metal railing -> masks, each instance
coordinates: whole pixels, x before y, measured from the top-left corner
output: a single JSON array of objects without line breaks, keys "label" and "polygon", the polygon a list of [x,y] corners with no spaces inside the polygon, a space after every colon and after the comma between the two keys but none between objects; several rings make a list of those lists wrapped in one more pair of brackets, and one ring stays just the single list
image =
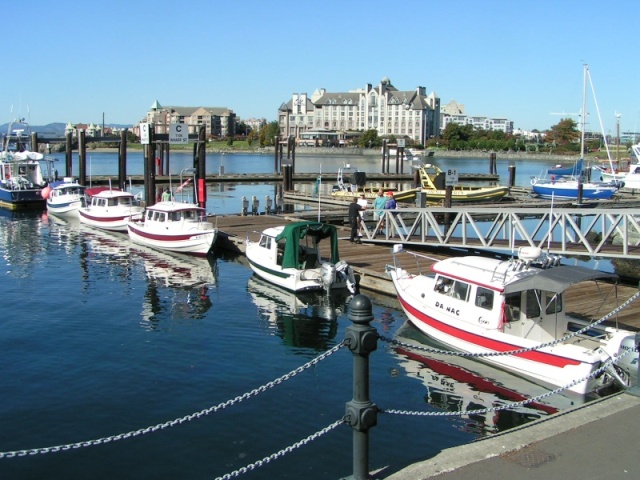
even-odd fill
[{"label": "metal railing", "polygon": [[403,208],[395,210],[384,210],[379,221],[368,221],[363,229],[364,240],[399,242],[412,245],[455,247],[507,252],[522,246],[539,247],[551,254],[593,257],[626,258],[640,259],[640,215],[629,209],[589,208],[562,208],[546,210],[535,208],[457,207],[450,208],[438,207],[423,208]]}]

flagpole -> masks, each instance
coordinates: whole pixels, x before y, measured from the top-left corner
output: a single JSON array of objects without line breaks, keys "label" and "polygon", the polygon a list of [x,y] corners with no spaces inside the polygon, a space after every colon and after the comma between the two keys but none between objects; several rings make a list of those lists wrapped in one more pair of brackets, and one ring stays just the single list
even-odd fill
[{"label": "flagpole", "polygon": [[320,166],[320,172],[318,180],[319,180],[318,195],[318,222],[320,222],[321,210],[321,178],[322,180],[321,174],[322,176],[321,163]]}]

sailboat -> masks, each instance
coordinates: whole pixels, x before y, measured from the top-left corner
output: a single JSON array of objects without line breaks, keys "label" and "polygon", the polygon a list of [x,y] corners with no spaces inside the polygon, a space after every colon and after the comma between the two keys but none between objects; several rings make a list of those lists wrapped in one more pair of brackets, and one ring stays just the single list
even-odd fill
[{"label": "sailboat", "polygon": [[[541,178],[537,177],[533,177],[531,181],[533,194],[539,197],[545,198],[566,199],[597,199],[599,200],[612,198],[615,193],[620,189],[621,184],[617,182],[583,182],[581,178],[581,171],[576,172],[572,170],[566,174],[562,171],[557,171],[549,170],[550,176]],[[587,78],[591,80],[588,64],[584,64],[583,99],[580,146],[581,146],[580,158],[577,163],[581,164],[584,158],[585,146],[586,98],[586,92]]]}]

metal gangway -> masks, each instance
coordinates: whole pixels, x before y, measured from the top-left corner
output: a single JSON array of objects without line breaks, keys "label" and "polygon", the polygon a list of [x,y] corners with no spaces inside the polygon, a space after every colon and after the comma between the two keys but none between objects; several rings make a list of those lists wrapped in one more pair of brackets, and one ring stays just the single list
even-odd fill
[{"label": "metal gangway", "polygon": [[409,245],[457,248],[503,252],[507,253],[522,246],[538,247],[552,254],[591,257],[640,259],[640,212],[630,208],[541,208],[509,207],[456,206],[452,207],[404,208],[383,211],[379,221],[367,221],[363,229],[363,239],[375,242],[403,243]]}]

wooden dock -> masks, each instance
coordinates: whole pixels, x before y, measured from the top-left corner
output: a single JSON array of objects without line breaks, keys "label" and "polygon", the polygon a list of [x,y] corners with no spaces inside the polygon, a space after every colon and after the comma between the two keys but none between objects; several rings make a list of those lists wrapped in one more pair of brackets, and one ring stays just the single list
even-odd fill
[{"label": "wooden dock", "polygon": [[[346,226],[338,225],[340,239],[339,246],[341,259],[346,260],[353,268],[363,293],[373,296],[384,304],[389,304],[400,309],[395,296],[395,291],[391,281],[385,273],[385,266],[393,261],[390,249],[391,243],[373,243],[353,244],[348,241],[350,229]],[[301,214],[267,215],[228,215],[216,217],[219,233],[216,248],[227,250],[244,255],[244,242],[248,235],[254,240],[259,233],[267,228],[298,220],[314,220],[312,211]],[[590,282],[572,287],[566,293],[566,304],[579,307],[576,314],[598,318],[606,314],[637,292],[637,287],[623,285],[619,286],[617,304],[615,298],[608,298],[601,310],[595,311],[601,304],[595,300],[601,297],[596,286]],[[618,317],[620,324],[635,330],[640,330],[640,299],[634,302],[621,312]],[[427,252],[430,257],[440,259],[452,255],[444,249]]]}]

